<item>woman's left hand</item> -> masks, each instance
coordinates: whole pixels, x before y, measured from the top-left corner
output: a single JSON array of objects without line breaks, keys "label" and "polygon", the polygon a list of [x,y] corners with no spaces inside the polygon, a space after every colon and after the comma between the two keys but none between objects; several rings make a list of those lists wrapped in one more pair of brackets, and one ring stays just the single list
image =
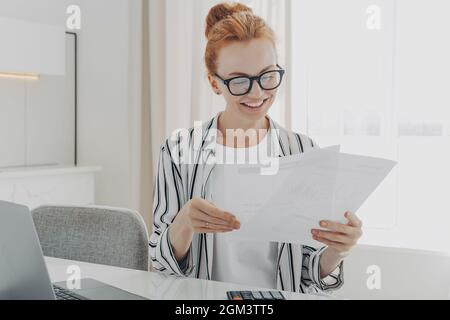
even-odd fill
[{"label": "woman's left hand", "polygon": [[326,230],[313,229],[312,231],[313,239],[322,243],[333,249],[342,257],[346,257],[354,246],[355,246],[362,235],[362,221],[354,214],[346,211],[345,216],[349,222],[346,224],[330,221],[321,221],[320,226]]}]

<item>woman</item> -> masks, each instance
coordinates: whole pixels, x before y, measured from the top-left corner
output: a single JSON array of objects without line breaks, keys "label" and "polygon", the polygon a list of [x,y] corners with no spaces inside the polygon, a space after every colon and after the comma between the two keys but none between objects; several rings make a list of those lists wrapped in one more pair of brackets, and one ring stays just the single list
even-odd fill
[{"label": "woman", "polygon": [[[154,268],[161,273],[286,290],[303,293],[310,293],[339,288],[343,282],[343,261],[362,234],[360,220],[351,212],[344,213],[348,221],[346,225],[331,221],[321,221],[322,230],[311,230],[312,238],[326,245],[318,249],[306,246],[284,243],[264,243],[227,240],[226,234],[240,228],[240,223],[233,214],[216,207],[208,194],[208,190],[214,194],[221,185],[220,175],[210,174],[215,171],[199,160],[214,155],[216,159],[235,150],[239,158],[246,152],[265,145],[269,141],[276,141],[279,154],[272,150],[268,156],[284,156],[303,152],[316,146],[311,139],[303,135],[290,132],[280,126],[267,116],[268,111],[276,99],[277,91],[283,80],[284,70],[277,64],[276,42],[273,30],[247,6],[235,3],[223,3],[211,8],[206,21],[206,36],[208,40],[205,56],[209,82],[215,93],[224,96],[227,105],[224,111],[202,125],[200,143],[192,142],[195,130],[191,129],[186,139],[168,139],[161,148],[154,194],[154,230],[150,239],[150,253]],[[191,165],[180,162],[180,154],[193,154],[196,161]],[[246,136],[245,132],[252,131],[257,133]]]}]

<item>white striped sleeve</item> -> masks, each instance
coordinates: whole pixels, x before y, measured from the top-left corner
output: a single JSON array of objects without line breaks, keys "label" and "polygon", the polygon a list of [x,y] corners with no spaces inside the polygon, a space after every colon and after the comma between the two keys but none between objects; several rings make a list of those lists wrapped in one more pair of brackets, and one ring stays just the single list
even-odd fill
[{"label": "white striped sleeve", "polygon": [[302,264],[302,285],[308,287],[312,285],[317,287],[323,291],[327,291],[339,289],[343,284],[343,262],[328,276],[321,280],[320,273],[320,262],[321,256],[327,247],[323,247],[316,249],[312,247],[306,246],[302,246],[303,255]]},{"label": "white striped sleeve", "polygon": [[184,268],[181,268],[179,263],[176,259],[171,246],[168,235],[169,226],[173,221],[181,208],[184,205],[183,200],[180,175],[175,172],[179,169],[175,165],[167,149],[168,143],[161,147],[154,186],[153,199],[153,231],[150,237],[149,249],[149,253],[154,269],[159,272],[170,275],[188,276],[192,273],[193,265],[191,250],[190,248]]}]

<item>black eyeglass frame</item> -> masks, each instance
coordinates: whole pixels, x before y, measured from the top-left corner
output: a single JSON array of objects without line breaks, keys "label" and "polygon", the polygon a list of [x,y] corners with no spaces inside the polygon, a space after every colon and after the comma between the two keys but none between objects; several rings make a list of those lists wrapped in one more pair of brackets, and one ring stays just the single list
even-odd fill
[{"label": "black eyeglass frame", "polygon": [[[264,72],[258,76],[253,77],[241,76],[234,77],[226,80],[222,78],[217,74],[214,75],[219,78],[227,87],[231,95],[236,96],[243,96],[247,94],[252,91],[254,81],[258,81],[257,82],[261,89],[268,91],[271,91],[276,89],[280,87],[281,85],[286,71],[278,64],[276,66],[280,69],[278,70],[271,70]],[[245,78],[250,80],[250,85],[248,91],[244,93],[240,94],[235,94],[231,92],[230,85],[231,81],[232,81],[240,78]],[[261,82],[261,78],[268,73],[272,73],[273,72],[278,72],[280,75],[280,79],[279,84],[275,87],[270,89],[266,89],[262,86]]]}]

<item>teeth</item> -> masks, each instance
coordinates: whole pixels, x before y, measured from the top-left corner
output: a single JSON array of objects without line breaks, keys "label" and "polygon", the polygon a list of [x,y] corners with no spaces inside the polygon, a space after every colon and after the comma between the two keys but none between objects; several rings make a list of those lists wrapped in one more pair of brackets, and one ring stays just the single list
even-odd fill
[{"label": "teeth", "polygon": [[253,104],[245,103],[243,104],[249,107],[256,108],[262,106],[262,105],[264,102],[265,101],[261,101],[261,102]]}]

